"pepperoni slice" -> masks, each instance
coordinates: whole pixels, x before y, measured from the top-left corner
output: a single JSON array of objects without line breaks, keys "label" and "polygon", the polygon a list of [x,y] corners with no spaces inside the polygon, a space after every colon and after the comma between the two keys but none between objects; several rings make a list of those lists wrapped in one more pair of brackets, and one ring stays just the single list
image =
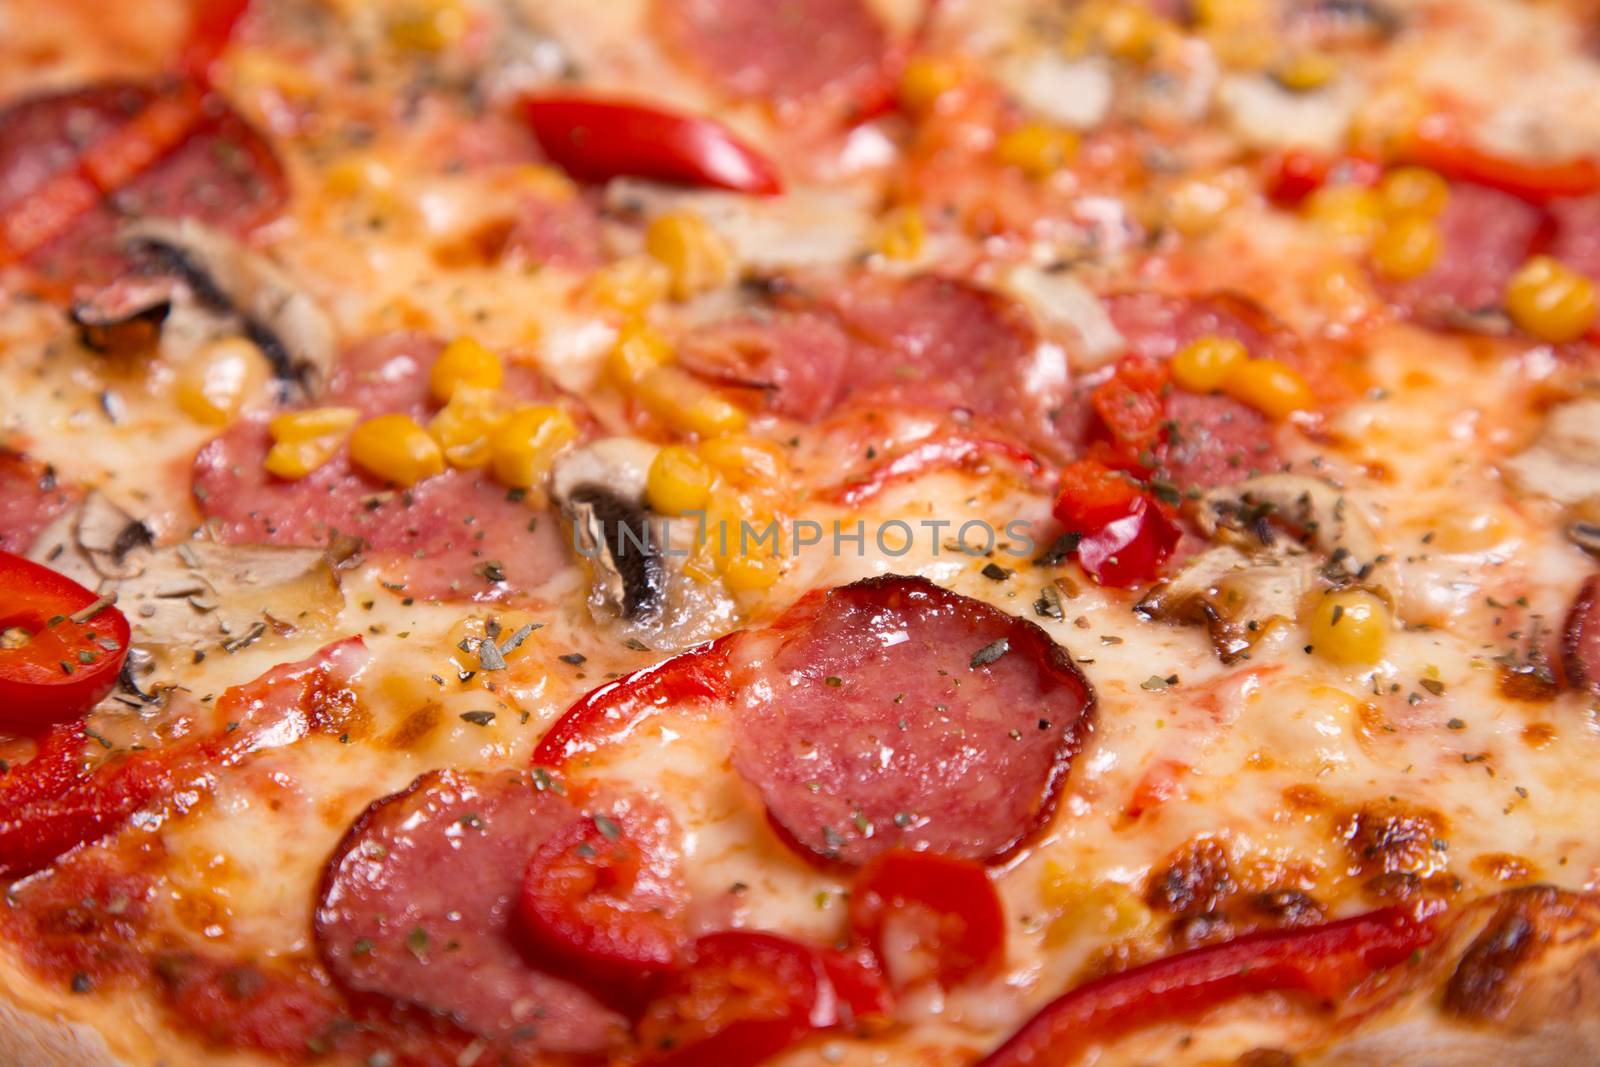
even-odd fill
[{"label": "pepperoni slice", "polygon": [[[193,469],[194,494],[201,512],[215,520],[218,537],[231,544],[323,545],[336,535],[358,536],[406,595],[432,599],[504,599],[514,589],[531,589],[564,565],[567,557],[556,522],[547,522],[480,471],[449,470],[400,493],[353,467],[343,452],[298,481],[281,481],[262,466],[270,444],[266,415],[241,420],[200,450]],[[428,398],[428,371],[442,347],[438,341],[419,334],[384,335],[351,349],[344,356],[319,404],[356,407],[368,416],[399,410],[425,420],[436,408]],[[530,370],[508,367],[506,391],[532,400],[548,397],[548,389]]]},{"label": "pepperoni slice", "polygon": [[570,802],[521,774],[477,774],[436,771],[424,775],[405,791],[376,802],[350,829],[325,870],[314,927],[322,956],[332,973],[347,987],[426,1008],[483,1037],[550,1052],[600,1053],[616,1045],[624,1021],[576,986],[533,968],[521,955],[509,934],[520,885],[530,854],[579,818]]},{"label": "pepperoni slice", "polygon": [[1547,207],[1555,224],[1555,233],[1548,252],[1567,266],[1600,281],[1600,194],[1586,197],[1556,201]]},{"label": "pepperoni slice", "polygon": [[871,111],[887,90],[888,35],[864,0],[666,0],[656,0],[657,22],[666,44],[713,84],[731,96],[758,99],[777,104],[791,104],[826,94],[845,101],[855,100],[862,111]]},{"label": "pepperoni slice", "polygon": [[0,448],[0,550],[25,554],[42,530],[59,515],[73,505],[81,494],[77,490],[60,485],[53,469],[18,453]]},{"label": "pepperoni slice", "polygon": [[916,577],[889,575],[806,596],[765,630],[750,632],[732,646],[732,678],[740,694],[735,706],[733,764],[765,802],[770,822],[799,850],[820,860],[856,866],[891,848],[925,849],[986,863],[1005,859],[1050,817],[1071,759],[1089,726],[1093,700],[1088,684],[1066,653],[1035,625]]},{"label": "pepperoni slice", "polygon": [[969,414],[1034,447],[1061,449],[1070,380],[1061,354],[1041,345],[1028,313],[1007,297],[957,279],[924,274],[909,279],[860,276],[823,295],[792,294],[781,298],[787,306],[768,317],[745,317],[693,331],[680,345],[680,358],[690,370],[723,383],[761,388],[768,410],[812,423],[848,406],[862,411],[881,406]]},{"label": "pepperoni slice", "polygon": [[1470,313],[1501,307],[1506,284],[1531,253],[1547,222],[1544,213],[1537,207],[1514,196],[1479,185],[1455,182],[1451,187],[1449,201],[1438,219],[1441,247],[1434,267],[1417,279],[1402,283],[1385,283],[1384,290],[1389,299],[1427,324],[1449,326],[1461,324]]},{"label": "pepperoni slice", "polygon": [[[28,205],[29,238],[21,242],[27,263],[46,292],[59,296],[78,283],[101,287],[123,272],[128,264],[115,239],[119,222],[127,216],[188,217],[240,236],[277,214],[287,199],[287,179],[271,148],[246,122],[216,97],[195,100],[187,87],[162,87],[132,83],[111,83],[27,98],[0,112],[0,220]],[[93,182],[77,174],[98,151],[107,157],[92,164]],[[17,246],[19,235],[8,222],[8,242]],[[39,217],[47,208],[53,214],[45,226]]]},{"label": "pepperoni slice", "polygon": [[1274,448],[1271,423],[1256,410],[1227,396],[1196,394],[1174,389],[1167,395],[1164,406],[1166,432],[1163,444],[1156,450],[1159,465],[1164,474],[1181,489],[1209,489],[1280,469],[1284,464]]}]

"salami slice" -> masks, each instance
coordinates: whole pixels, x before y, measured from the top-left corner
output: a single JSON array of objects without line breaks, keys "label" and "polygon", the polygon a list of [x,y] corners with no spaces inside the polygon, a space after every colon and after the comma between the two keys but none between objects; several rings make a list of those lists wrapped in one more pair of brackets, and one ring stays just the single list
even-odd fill
[{"label": "salami slice", "polygon": [[1109,295],[1103,299],[1109,317],[1126,342],[1129,352],[1154,359],[1168,359],[1184,346],[1202,337],[1215,336],[1238,340],[1256,357],[1278,357],[1296,342],[1289,330],[1249,298],[1225,291],[1198,295],[1181,295],[1147,291],[1129,291]]},{"label": "salami slice", "polygon": [[886,89],[889,42],[886,31],[863,0],[786,0],[781,4],[763,0],[656,0],[658,23],[665,43],[720,90],[730,95],[781,104],[797,102],[823,94],[875,105]]},{"label": "salami slice", "polygon": [[[499,599],[514,589],[531,589],[564,564],[566,555],[556,523],[546,521],[481,471],[449,470],[400,493],[356,469],[342,453],[303,479],[285,482],[270,475],[262,465],[271,443],[265,415],[239,421],[199,451],[193,471],[194,494],[202,512],[216,521],[217,535],[230,544],[322,545],[338,534],[358,537],[407,595],[433,599]],[[424,335],[401,333],[379,337],[345,352],[319,404],[353,406],[368,416],[399,410],[425,420],[435,408],[428,396],[428,373],[442,346]],[[529,400],[546,398],[548,391],[539,377],[523,367],[510,367],[504,389]]]},{"label": "salami slice", "polygon": [[1549,205],[1549,211],[1555,226],[1555,232],[1548,252],[1571,268],[1600,281],[1600,194],[1586,197],[1556,201]]},{"label": "salami slice", "polygon": [[1035,448],[1060,451],[1070,379],[1061,353],[1041,344],[1026,310],[1004,296],[957,279],[924,274],[909,279],[857,276],[822,294],[792,294],[782,298],[787,306],[771,316],[741,318],[695,330],[682,343],[679,356],[690,370],[723,383],[761,388],[770,411],[812,422],[844,409],[896,408],[968,414]]},{"label": "salami slice", "polygon": [[734,766],[759,794],[778,832],[806,855],[854,867],[891,848],[924,849],[991,863],[1005,858],[1049,818],[1073,756],[1091,724],[1093,700],[1089,685],[1064,651],[1034,625],[920,578],[890,575],[808,595],[766,629],[747,634],[732,649],[733,679],[739,694],[734,706]]},{"label": "salami slice", "polygon": [[1418,278],[1409,282],[1385,284],[1384,290],[1389,299],[1427,324],[1451,326],[1464,322],[1471,313],[1500,307],[1508,280],[1530,255],[1546,224],[1545,214],[1537,207],[1509,194],[1469,183],[1453,183],[1448,204],[1437,221],[1442,243],[1434,267]]},{"label": "salami slice", "polygon": [[42,530],[79,498],[78,491],[60,485],[52,469],[15,452],[0,449],[0,550],[16,553],[26,553]]},{"label": "salami slice", "polygon": [[1181,489],[1209,489],[1280,469],[1284,465],[1273,445],[1271,423],[1256,410],[1227,396],[1194,394],[1175,389],[1166,398],[1167,440],[1159,449],[1157,458],[1162,473]]},{"label": "salami slice", "polygon": [[518,951],[510,930],[525,866],[536,847],[578,819],[578,809],[552,791],[538,789],[524,774],[476,774],[439,771],[425,774],[403,792],[376,802],[351,828],[326,868],[315,918],[317,943],[328,968],[346,987],[426,1008],[485,1038],[549,1052],[600,1053],[618,1044],[625,1022],[574,985],[533,968]]},{"label": "salami slice", "polygon": [[[0,219],[6,219],[6,246],[21,248],[41,287],[52,294],[69,292],[76,282],[96,287],[112,280],[128,266],[115,238],[118,225],[125,217],[189,217],[239,236],[275,215],[287,199],[287,181],[280,164],[263,138],[217,97],[192,98],[185,89],[130,83],[111,83],[24,99],[0,113]],[[7,218],[19,214],[29,216],[21,222]]]}]

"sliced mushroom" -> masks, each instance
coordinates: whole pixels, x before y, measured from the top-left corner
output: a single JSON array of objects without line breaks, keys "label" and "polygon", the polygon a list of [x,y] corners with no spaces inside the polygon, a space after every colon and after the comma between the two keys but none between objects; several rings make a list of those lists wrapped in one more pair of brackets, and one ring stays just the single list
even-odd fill
[{"label": "sliced mushroom", "polygon": [[1523,494],[1541,496],[1563,505],[1575,505],[1600,495],[1600,397],[1583,397],[1558,406],[1548,414],[1540,436],[1530,447],[1500,464],[1502,471],[1513,487]]},{"label": "sliced mushroom", "polygon": [[1236,549],[1223,544],[1194,557],[1184,569],[1152,590],[1135,608],[1147,618],[1170,622],[1206,624],[1216,653],[1224,663],[1231,663],[1245,655],[1274,624],[1294,621],[1316,588],[1315,570],[1305,558],[1274,562],[1257,562]]},{"label": "sliced mushroom", "polygon": [[275,623],[300,628],[319,628],[331,624],[345,603],[334,564],[321,549],[222,545],[196,541],[154,548],[148,528],[99,493],[90,493],[79,507],[64,515],[40,535],[31,556],[92,589],[116,593],[118,603],[133,625],[135,644],[149,648],[219,645],[226,647],[260,627]]},{"label": "sliced mushroom", "polygon": [[682,561],[688,554],[691,539],[680,529],[675,536],[672,521],[650,513],[645,498],[646,482],[657,447],[631,438],[606,438],[572,449],[557,460],[551,476],[551,497],[572,529],[574,550],[587,560],[592,574],[591,611],[598,621],[620,621],[634,639],[658,649],[677,649],[710,637],[732,617],[732,602],[712,586],[683,574]]},{"label": "sliced mushroom", "polygon": [[1209,537],[1254,553],[1265,549],[1285,556],[1310,550],[1325,557],[1324,571],[1331,582],[1354,580],[1368,585],[1387,579],[1388,561],[1373,530],[1341,490],[1326,481],[1298,474],[1274,474],[1248,479],[1235,485],[1214,489],[1200,499],[1196,515],[1197,526]]},{"label": "sliced mushroom", "polygon": [[1359,583],[1393,602],[1398,591],[1395,570],[1368,523],[1338,488],[1324,481],[1300,475],[1276,473],[1213,490],[1198,501],[1196,524],[1217,545],[1193,558],[1177,574],[1156,586],[1135,608],[1142,616],[1157,621],[1206,624],[1218,656],[1226,663],[1240,658],[1276,623],[1293,622],[1318,591]]},{"label": "sliced mushroom", "polygon": [[335,335],[331,321],[282,268],[228,236],[191,220],[151,220],[135,222],[123,228],[119,239],[133,252],[147,284],[125,281],[77,308],[74,314],[86,343],[93,347],[137,320],[160,321],[163,350],[189,350],[223,335],[244,334],[261,349],[281,383],[312,393],[329,372],[335,356]]}]

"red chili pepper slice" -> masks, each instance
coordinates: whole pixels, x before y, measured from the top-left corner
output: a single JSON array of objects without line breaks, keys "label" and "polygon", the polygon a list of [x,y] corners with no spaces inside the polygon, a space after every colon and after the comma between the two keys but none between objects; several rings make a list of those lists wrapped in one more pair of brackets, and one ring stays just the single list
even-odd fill
[{"label": "red chili pepper slice", "polygon": [[[861,869],[852,892],[849,911],[852,933],[872,947],[897,990],[929,980],[949,988],[996,971],[1005,959],[1005,925],[1001,902],[982,864],[932,853],[896,850],[880,854]],[[906,952],[890,947],[904,942]]]},{"label": "red chili pepper slice", "polygon": [[1600,160],[1582,158],[1550,163],[1529,163],[1492,155],[1473,146],[1452,123],[1437,117],[1420,123],[1402,152],[1411,161],[1435,170],[1448,178],[1485,185],[1536,204],[1542,204],[1555,199],[1585,196],[1600,192]]},{"label": "red chili pepper slice", "polygon": [[753,1067],[789,1047],[814,1029],[834,1024],[838,1016],[835,995],[816,951],[777,935],[750,931],[731,931],[707,935],[694,944],[694,964],[671,976],[662,994],[648,1007],[637,1028],[641,1048],[650,1067]]},{"label": "red chili pepper slice", "polygon": [[209,86],[212,82],[211,69],[229,45],[235,31],[250,7],[251,0],[195,0],[193,14],[188,34],[179,53],[177,64],[179,72],[195,83]]},{"label": "red chili pepper slice", "polygon": [[88,589],[50,569],[13,554],[0,551],[0,729],[35,735],[51,725],[80,718],[115,686],[129,646],[130,628],[125,615]]},{"label": "red chili pepper slice", "polygon": [[621,175],[765,195],[782,193],[782,183],[774,163],[716,121],[627,102],[566,95],[532,97],[524,101],[525,114],[537,139],[553,161],[579,180],[604,181]]},{"label": "red chili pepper slice", "polygon": [[676,656],[597,687],[577,701],[546,733],[533,752],[532,765],[559,769],[576,756],[593,752],[607,741],[625,738],[639,722],[655,711],[673,704],[721,697],[727,693],[727,637],[690,648]]},{"label": "red chili pepper slice", "polygon": [[686,898],[674,864],[648,820],[597,815],[582,819],[546,841],[530,859],[519,900],[519,916],[528,946],[535,957],[546,958],[564,971],[575,970],[602,986],[630,982],[671,968],[678,962],[687,941],[681,917]]},{"label": "red chili pepper slice", "polygon": [[1433,939],[1433,931],[1401,909],[1392,908],[1318,926],[1249,934],[1225,943],[1200,948],[1083,984],[1051,1002],[978,1067],[1057,1067],[1070,1062],[1091,1043],[1111,1039],[1128,1030],[1163,1020],[1189,1016],[1241,996],[1277,990],[1297,990],[1322,999],[1339,999],[1375,971],[1398,965]]},{"label": "red chili pepper slice", "polygon": [[1080,535],[1075,551],[1081,567],[1103,585],[1126,588],[1154,578],[1180,538],[1180,531],[1161,504],[1137,487],[1126,475],[1094,460],[1079,460],[1062,469],[1061,490],[1052,512],[1068,532]]}]

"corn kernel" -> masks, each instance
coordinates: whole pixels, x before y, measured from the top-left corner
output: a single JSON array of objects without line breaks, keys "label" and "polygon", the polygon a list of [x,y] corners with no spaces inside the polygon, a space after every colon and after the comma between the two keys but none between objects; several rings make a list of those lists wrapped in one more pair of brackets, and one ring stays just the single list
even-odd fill
[{"label": "corn kernel", "polygon": [[1358,666],[1374,665],[1383,655],[1390,627],[1388,607],[1380,598],[1365,590],[1347,589],[1327,593],[1314,609],[1309,626],[1310,643],[1316,654],[1334,663]]},{"label": "corn kernel", "polygon": [[683,211],[665,214],[653,220],[646,231],[645,246],[650,255],[665,265],[670,275],[672,296],[681,300],[719,287],[731,280],[734,266],[732,248],[699,214]]},{"label": "corn kernel", "polygon": [[1297,371],[1282,362],[1271,359],[1252,359],[1235,366],[1228,372],[1222,387],[1226,394],[1254,408],[1273,419],[1282,419],[1295,412],[1310,409],[1315,402],[1308,383]]},{"label": "corn kernel", "polygon": [[1202,26],[1214,28],[1236,26],[1258,21],[1266,15],[1261,0],[1195,0],[1192,10],[1195,21]]},{"label": "corn kernel", "polygon": [[1305,209],[1307,216],[1325,231],[1334,237],[1361,244],[1371,240],[1381,230],[1383,219],[1382,206],[1377,194],[1369,189],[1354,185],[1337,185],[1318,189],[1307,198]]},{"label": "corn kernel", "polygon": [[1279,39],[1270,26],[1262,24],[1213,29],[1205,35],[1219,63],[1230,70],[1254,72],[1265,70],[1272,62],[1279,50]]},{"label": "corn kernel", "polygon": [[649,374],[672,361],[672,351],[660,334],[643,323],[631,322],[622,327],[607,360],[606,371],[613,384],[627,389],[635,386]]},{"label": "corn kernel", "polygon": [[395,413],[378,416],[356,427],[350,438],[349,449],[352,462],[374,475],[399,486],[408,487],[444,471],[444,458],[436,441],[410,416]]},{"label": "corn kernel", "polygon": [[1232,202],[1232,195],[1226,186],[1218,182],[1200,178],[1188,178],[1179,182],[1169,191],[1165,207],[1165,220],[1185,236],[1196,236],[1209,232],[1219,224]]},{"label": "corn kernel", "polygon": [[336,454],[342,443],[341,438],[336,435],[310,439],[278,442],[270,448],[263,462],[264,469],[276,477],[286,480],[298,480],[308,475],[325,464]]},{"label": "corn kernel", "polygon": [[242,337],[229,337],[206,344],[179,368],[176,383],[176,401],[181,411],[196,421],[214,425],[226,423],[237,413],[246,398],[262,384],[266,376],[264,361],[257,346]]},{"label": "corn kernel", "polygon": [[645,256],[629,256],[611,263],[593,273],[586,284],[586,295],[594,302],[606,308],[631,315],[640,315],[667,296],[671,283],[671,278],[665,266],[658,260]]},{"label": "corn kernel", "polygon": [[1338,75],[1338,66],[1332,57],[1320,52],[1303,52],[1290,57],[1273,70],[1273,78],[1286,89],[1300,93],[1312,92],[1329,84]]},{"label": "corn kernel", "polygon": [[1070,130],[1033,123],[1011,131],[1000,137],[995,147],[995,157],[1003,165],[1017,167],[1030,177],[1037,179],[1045,178],[1059,170],[1075,156],[1079,143],[1077,134]]},{"label": "corn kernel", "polygon": [[499,388],[503,381],[504,373],[500,358],[471,337],[461,337],[454,340],[441,352],[430,373],[430,391],[439,403],[448,403],[458,388],[464,386],[493,390]]},{"label": "corn kernel", "polygon": [[467,28],[466,14],[460,5],[452,0],[417,0],[403,7],[388,23],[387,30],[390,43],[397,47],[416,51],[441,52],[461,39]]},{"label": "corn kernel", "polygon": [[925,111],[933,107],[940,97],[960,84],[961,72],[958,65],[950,61],[928,56],[917,56],[906,63],[899,87],[899,98],[911,111]]},{"label": "corn kernel", "polygon": [[1174,382],[1182,388],[1196,393],[1208,393],[1220,389],[1234,368],[1247,362],[1250,356],[1244,345],[1237,339],[1208,335],[1197,339],[1180,349],[1171,359],[1170,366]]},{"label": "corn kernel", "polygon": [[731,434],[705,441],[699,447],[700,458],[739,484],[769,486],[779,479],[785,464],[784,458],[778,446],[760,439],[738,434]]},{"label": "corn kernel", "polygon": [[894,209],[885,216],[877,241],[879,251],[888,258],[899,260],[913,260],[921,254],[925,244],[925,228],[921,211],[915,205],[906,205]]},{"label": "corn kernel", "polygon": [[665,515],[679,515],[704,508],[712,488],[714,475],[710,467],[691,450],[680,445],[667,445],[658,452],[648,472],[647,485],[647,497],[652,509]]},{"label": "corn kernel", "polygon": [[474,469],[487,465],[491,459],[490,436],[500,420],[496,407],[497,394],[492,390],[469,386],[463,386],[456,389],[451,399],[428,424],[428,431],[439,445],[448,464],[455,468]]},{"label": "corn kernel", "polygon": [[1570,269],[1552,257],[1540,255],[1529,259],[1509,282],[1505,299],[1506,309],[1517,326],[1538,339],[1552,343],[1563,343],[1582,337],[1595,323],[1597,308],[1596,287],[1589,278]]},{"label": "corn kernel", "polygon": [[747,420],[741,408],[675,366],[659,366],[639,380],[635,388],[635,394],[649,412],[676,430],[708,438],[742,430]]},{"label": "corn kernel", "polygon": [[520,408],[495,427],[490,439],[493,469],[498,480],[512,488],[533,488],[544,480],[559,452],[579,436],[578,428],[570,415],[559,407],[541,405]]},{"label": "corn kernel", "polygon": [[1378,191],[1385,213],[1392,217],[1409,216],[1437,217],[1447,204],[1449,196],[1448,182],[1436,172],[1417,166],[1402,166],[1388,171],[1380,181]]},{"label": "corn kernel", "polygon": [[1408,216],[1393,220],[1375,240],[1371,254],[1372,263],[1379,273],[1393,280],[1407,280],[1419,277],[1432,268],[1440,253],[1442,244],[1437,225],[1432,219],[1421,216]]},{"label": "corn kernel", "polygon": [[394,186],[394,177],[390,167],[368,155],[351,155],[343,158],[328,168],[324,182],[329,193],[341,197],[349,197],[376,192],[386,192]]},{"label": "corn kernel", "polygon": [[545,164],[530,163],[518,166],[513,175],[522,192],[529,192],[541,199],[553,201],[569,200],[577,195],[578,188],[575,182],[561,170]]},{"label": "corn kernel", "polygon": [[1162,17],[1136,3],[1117,2],[1102,5],[1092,14],[1093,34],[1105,51],[1117,58],[1132,62],[1142,62],[1152,57],[1170,27]]},{"label": "corn kernel", "polygon": [[356,425],[361,412],[357,408],[333,406],[290,412],[276,416],[269,422],[268,429],[274,441],[281,443],[298,443],[331,437],[339,439]]},{"label": "corn kernel", "polygon": [[773,556],[745,553],[730,556],[719,563],[724,584],[733,592],[753,592],[770,588],[782,574],[782,563]]}]

